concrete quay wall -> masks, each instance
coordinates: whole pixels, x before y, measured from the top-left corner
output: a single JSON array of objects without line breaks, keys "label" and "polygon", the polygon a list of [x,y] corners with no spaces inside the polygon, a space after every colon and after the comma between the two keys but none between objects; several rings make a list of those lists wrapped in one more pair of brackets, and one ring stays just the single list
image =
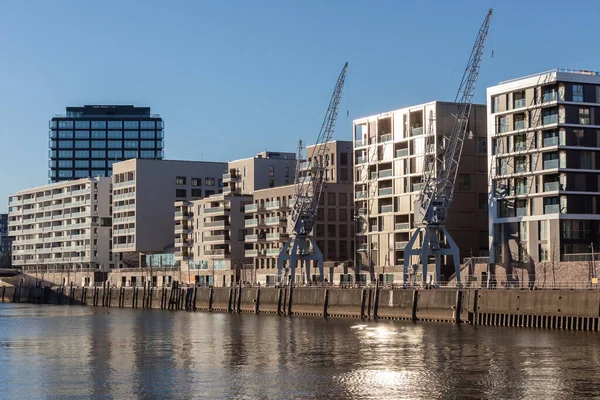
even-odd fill
[{"label": "concrete quay wall", "polygon": [[345,317],[423,321],[546,328],[591,330],[598,331],[600,318],[600,290],[518,290],[442,289],[337,288],[315,287],[252,288],[248,287],[182,288],[176,286],[172,288],[78,287],[69,286],[47,287],[27,287],[19,285],[0,287],[0,302],[27,302],[37,304],[56,304],[101,307],[116,307],[197,311],[267,313],[283,315],[308,315],[324,317]]}]

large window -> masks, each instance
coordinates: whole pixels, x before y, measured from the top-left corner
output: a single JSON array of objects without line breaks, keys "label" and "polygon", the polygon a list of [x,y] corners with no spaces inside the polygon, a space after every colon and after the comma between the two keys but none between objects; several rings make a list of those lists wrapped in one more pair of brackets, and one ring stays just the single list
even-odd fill
[{"label": "large window", "polygon": [[70,160],[59,160],[58,163],[58,167],[61,168],[72,168],[73,166],[73,162]]},{"label": "large window", "polygon": [[91,147],[94,149],[103,148],[101,149],[106,148],[106,142],[104,141],[93,140],[91,143]]},{"label": "large window", "polygon": [[73,139],[74,134],[73,131],[68,131],[60,130],[62,131],[58,131],[58,138],[61,139]]},{"label": "large window", "polygon": [[73,171],[71,170],[59,170],[58,173],[58,177],[61,178],[72,178],[73,174]]},{"label": "large window", "polygon": [[110,150],[109,152],[108,150],[107,157],[109,159],[122,159],[123,157],[123,152],[120,150]]},{"label": "large window", "polygon": [[121,141],[109,140],[108,143],[108,148],[111,149],[118,149],[122,147],[122,143]]},{"label": "large window", "polygon": [[137,139],[139,138],[138,131],[125,131],[124,134],[124,138],[127,139]]},{"label": "large window", "polygon": [[91,158],[106,158],[106,151],[102,150],[93,150],[91,153]]},{"label": "large window", "polygon": [[140,143],[140,148],[146,149],[150,149],[155,147],[155,141],[146,140],[142,140]]},{"label": "large window", "polygon": [[138,121],[124,121],[124,128],[127,129],[137,129],[139,128],[139,124]]},{"label": "large window", "polygon": [[590,109],[588,108],[580,108],[579,111],[579,124],[585,125],[589,125],[590,123]]},{"label": "large window", "polygon": [[92,139],[105,139],[106,137],[106,131],[102,131],[94,130],[92,132]]},{"label": "large window", "polygon": [[144,129],[154,129],[155,127],[155,122],[153,121],[141,121],[141,128]]},{"label": "large window", "polygon": [[498,133],[503,133],[508,131],[507,122],[507,120],[505,116],[500,116],[497,121],[498,131]]},{"label": "large window", "polygon": [[78,140],[76,141],[75,142],[75,148],[82,149],[89,148],[89,141],[85,140]]},{"label": "large window", "polygon": [[202,189],[191,189],[191,196],[194,197],[202,197]]},{"label": "large window", "polygon": [[92,121],[92,129],[106,129],[106,121]]},{"label": "large window", "polygon": [[75,160],[75,168],[89,168],[89,160]]},{"label": "large window", "polygon": [[111,139],[121,139],[123,138],[123,134],[122,131],[108,131],[108,138]]},{"label": "large window", "polygon": [[137,158],[137,150],[127,150],[125,151],[124,152],[124,158],[128,159],[133,158]]},{"label": "large window", "polygon": [[105,160],[92,160],[91,163],[92,168],[106,168],[106,164]]},{"label": "large window", "polygon": [[108,128],[111,129],[122,129],[123,126],[122,121],[108,121]]},{"label": "large window", "polygon": [[573,92],[573,101],[578,102],[583,102],[584,98],[583,85],[579,84],[575,84],[572,86]]},{"label": "large window", "polygon": [[90,158],[90,152],[86,150],[79,150],[75,151],[75,158]]},{"label": "large window", "polygon": [[129,140],[124,142],[124,148],[129,149],[137,149],[138,147],[138,142],[136,141]]},{"label": "large window", "polygon": [[69,149],[73,148],[73,141],[71,140],[59,140],[58,143],[58,148],[64,148]]},{"label": "large window", "polygon": [[183,198],[187,197],[186,190],[184,189],[176,189],[176,197],[179,198]]},{"label": "large window", "polygon": [[75,121],[75,128],[78,129],[89,129],[90,127],[90,123],[89,121],[85,121],[77,120],[79,121]]},{"label": "large window", "polygon": [[154,158],[155,156],[155,152],[153,151],[146,150],[142,150],[140,153],[140,157],[143,158]]},{"label": "large window", "polygon": [[208,186],[215,186],[215,179],[213,178],[205,178],[205,185]]},{"label": "large window", "polygon": [[49,143],[49,147],[52,149],[56,149],[57,147],[57,141],[55,140],[50,140]]},{"label": "large window", "polygon": [[194,186],[200,186],[202,185],[201,180],[201,178],[191,178],[191,185]]},{"label": "large window", "polygon": [[72,129],[73,127],[73,121],[58,121],[58,127],[59,129],[63,128],[68,129]]},{"label": "large window", "polygon": [[58,152],[58,157],[61,158],[73,158],[73,151],[71,150],[61,150],[59,151]]},{"label": "large window", "polygon": [[92,170],[91,176],[94,177],[102,177],[106,176],[106,171],[102,170]]},{"label": "large window", "polygon": [[185,185],[186,183],[186,177],[179,176],[177,177],[176,178],[176,184],[179,185]]},{"label": "large window", "polygon": [[75,178],[83,178],[88,177],[89,173],[89,171],[87,170],[75,170]]},{"label": "large window", "polygon": [[89,131],[85,131],[79,130],[77,131],[75,131],[75,138],[78,139],[88,139],[90,138],[90,134]]},{"label": "large window", "polygon": [[146,131],[144,130],[140,132],[140,137],[143,139],[154,139],[155,137],[154,131]]}]

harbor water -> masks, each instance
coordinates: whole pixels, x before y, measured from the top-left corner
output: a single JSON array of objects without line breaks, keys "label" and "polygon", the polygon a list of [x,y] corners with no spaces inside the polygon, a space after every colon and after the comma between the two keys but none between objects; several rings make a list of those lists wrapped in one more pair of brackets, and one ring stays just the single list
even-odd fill
[{"label": "harbor water", "polygon": [[414,399],[469,398],[517,399],[526,398],[580,398],[600,396],[600,335],[596,332],[569,331],[389,321],[374,322],[357,319],[327,319],[311,317],[193,312],[19,304],[0,304],[0,399],[36,399],[91,398],[99,399],[162,398],[188,399],[193,398],[403,398]]}]

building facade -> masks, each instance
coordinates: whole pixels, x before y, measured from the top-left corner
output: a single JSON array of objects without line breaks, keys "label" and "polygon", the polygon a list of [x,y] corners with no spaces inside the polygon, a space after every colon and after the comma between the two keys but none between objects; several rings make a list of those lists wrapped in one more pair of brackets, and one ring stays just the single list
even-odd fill
[{"label": "building facade", "polygon": [[113,163],[132,158],[153,159],[162,159],[164,155],[164,124],[160,116],[151,113],[150,107],[135,107],[131,105],[86,105],[82,107],[66,107],[66,114],[53,117],[50,121],[49,144],[49,181],[54,182],[97,176],[106,177],[111,176]]},{"label": "building facade", "polygon": [[255,190],[286,185],[294,182],[295,171],[296,167],[296,155],[293,153],[264,151],[250,158],[242,159],[228,162],[228,171],[223,177],[225,187],[223,191],[226,194],[252,194]]},{"label": "building facade", "polygon": [[580,253],[590,253],[592,245],[598,246],[600,239],[600,73],[558,69],[504,82],[487,89],[490,174],[489,189],[489,209],[490,254],[493,263],[506,264],[548,261],[575,261]]},{"label": "building facade", "polygon": [[223,188],[222,176],[227,167],[227,163],[165,160],[133,159],[113,164],[113,195],[112,200],[113,210],[113,249],[118,259],[118,267],[135,267],[143,265],[143,254],[163,253],[169,250],[174,251],[175,243],[173,234],[175,215],[175,201],[189,201],[221,193]]},{"label": "building facade", "polygon": [[110,247],[111,216],[110,207],[111,179],[98,177],[56,183],[21,191],[9,197],[9,216],[8,221],[9,235],[13,237],[13,266],[21,268],[25,271],[37,271],[84,270],[106,272],[114,264]]},{"label": "building facade", "polygon": [[0,268],[10,268],[12,265],[12,238],[8,234],[8,214],[0,214]]},{"label": "building facade", "polygon": [[[458,105],[454,103],[435,101],[354,120],[354,194],[357,218],[357,261],[362,271],[368,271],[372,279],[378,278],[385,283],[403,282],[402,267],[404,260],[404,249],[415,228],[414,204],[422,188],[423,180],[423,155],[425,150],[439,152],[443,151],[442,134],[452,130]],[[474,104],[472,108],[457,178],[453,202],[446,223],[446,227],[458,246],[462,257],[486,255],[488,250],[487,203],[487,143],[485,106]],[[444,260],[446,279],[453,271],[452,258]],[[425,149],[425,134],[435,135],[435,142],[431,148]],[[415,280],[421,273],[417,269],[413,274]],[[416,257],[410,265],[420,264]]]}]

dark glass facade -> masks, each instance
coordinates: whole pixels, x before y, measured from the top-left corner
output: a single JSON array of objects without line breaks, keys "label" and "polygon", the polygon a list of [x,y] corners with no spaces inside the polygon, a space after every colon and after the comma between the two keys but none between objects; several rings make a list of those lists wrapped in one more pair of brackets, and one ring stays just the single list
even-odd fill
[{"label": "dark glass facade", "polygon": [[164,159],[164,123],[160,115],[152,114],[150,107],[137,107],[130,105],[86,105],[82,107],[67,107],[65,115],[56,116],[49,121],[49,181],[54,182],[91,177],[112,175],[112,163],[134,158]]},{"label": "dark glass facade", "polygon": [[0,268],[10,268],[12,263],[12,237],[8,237],[8,214],[0,214]]}]

